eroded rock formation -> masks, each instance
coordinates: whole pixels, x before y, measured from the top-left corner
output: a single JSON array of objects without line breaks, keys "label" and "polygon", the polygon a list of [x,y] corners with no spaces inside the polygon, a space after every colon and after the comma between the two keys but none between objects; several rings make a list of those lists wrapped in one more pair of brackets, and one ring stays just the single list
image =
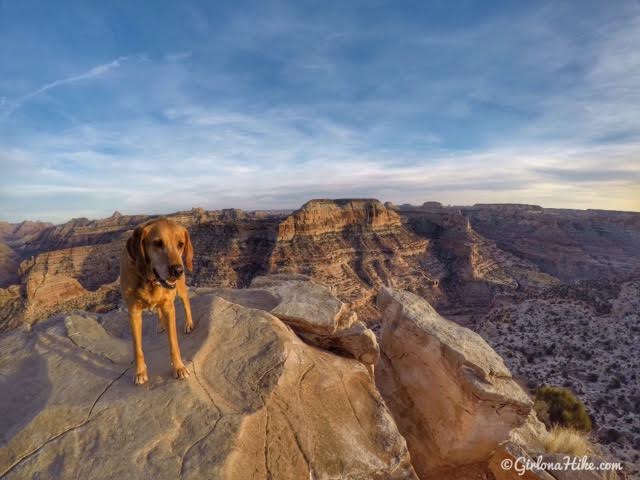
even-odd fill
[{"label": "eroded rock formation", "polygon": [[510,437],[511,432],[524,424],[532,408],[532,401],[515,381],[501,359],[479,335],[440,316],[425,300],[407,292],[383,288],[377,301],[383,310],[383,320],[380,338],[383,360],[377,370],[376,379],[379,388],[407,441],[417,473],[423,478],[440,478],[448,472],[465,465],[486,462],[497,448]]},{"label": "eroded rock formation", "polygon": [[422,262],[429,245],[428,241],[412,232],[403,225],[401,217],[376,200],[312,200],[280,223],[277,240],[269,260],[270,272],[301,273],[309,275],[323,283],[331,286],[342,300],[358,307],[369,305],[379,286],[389,284],[404,288],[429,290],[434,282]]},{"label": "eroded rock formation", "polygon": [[379,347],[375,334],[363,322],[358,320],[356,312],[346,304],[340,301],[329,288],[318,283],[306,276],[298,274],[273,274],[255,278],[248,289],[201,288],[196,291],[203,293],[213,293],[233,302],[252,308],[256,308],[267,311],[286,323],[303,339],[311,344],[358,360],[372,368],[379,360]]},{"label": "eroded rock formation", "polygon": [[[489,478],[521,479],[517,472],[498,469],[502,459],[538,453],[546,431],[531,412],[531,399],[515,384],[499,356],[476,334],[439,316],[426,301],[408,292],[385,288],[378,299],[384,316],[381,337],[383,357],[377,365],[375,383],[368,361],[320,342],[350,336],[376,337],[329,289],[302,275],[280,274],[256,278],[249,289],[199,288],[192,291],[192,307],[196,330],[190,335],[180,334],[181,349],[192,378],[180,382],[172,378],[166,339],[156,331],[156,319],[145,316],[143,342],[151,381],[143,387],[133,385],[130,337],[126,311],[116,310],[101,314],[83,312],[61,315],[0,336],[0,409],[7,414],[0,417],[0,478],[65,478],[307,479],[429,479],[454,480]],[[532,480],[552,480],[543,470],[526,476]],[[182,310],[178,308],[178,324],[183,323]]]},{"label": "eroded rock formation", "polygon": [[[207,211],[198,209],[168,215],[189,228],[197,255],[191,283],[198,286],[239,288],[248,286],[254,277],[268,273],[303,273],[331,286],[341,300],[358,308],[363,319],[376,319],[377,313],[372,307],[377,289],[383,285],[413,291],[449,314],[484,312],[499,294],[533,292],[537,294],[564,281],[640,276],[640,213],[558,210],[516,205],[478,205],[471,207],[446,207],[431,201],[419,207],[384,205],[376,200],[312,200],[295,212],[244,212],[240,210]],[[29,222],[17,225],[3,224],[0,230],[5,245],[0,252],[0,288],[19,284],[26,321],[30,322],[73,307],[104,308],[117,304],[105,293],[105,306],[92,293],[116,279],[118,256],[125,238],[136,225],[152,217],[126,216],[117,213],[104,220],[76,219],[58,226]],[[81,288],[68,280],[77,279]]]},{"label": "eroded rock formation", "polygon": [[[358,314],[359,320],[331,335],[297,331],[307,342],[359,359],[368,365],[377,356],[371,332],[383,319],[373,299],[382,286],[411,291],[426,300],[448,318],[477,331],[504,356],[506,364],[532,389],[544,381],[567,386],[587,402],[590,413],[598,420],[596,436],[617,456],[640,465],[636,446],[640,440],[633,410],[634,400],[640,393],[632,379],[640,374],[640,364],[633,355],[637,343],[637,283],[640,278],[640,213],[546,209],[523,205],[477,205],[470,207],[449,207],[430,201],[420,206],[383,204],[375,200],[312,200],[295,212],[280,211],[246,212],[239,210],[208,211],[195,209],[169,215],[189,228],[197,254],[194,272],[188,277],[191,286],[230,289],[249,286],[256,277],[272,273],[303,274],[330,287],[340,301]],[[53,314],[79,309],[100,312],[118,307],[117,258],[128,235],[136,225],[151,218],[143,215],[127,216],[117,213],[103,220],[76,219],[58,226],[27,222],[0,227],[0,331],[35,324]],[[571,338],[586,338],[589,348],[573,344]],[[610,383],[623,385],[611,392]],[[611,338],[601,338],[604,331],[611,332]]]},{"label": "eroded rock formation", "polygon": [[595,210],[544,209],[536,206],[518,205],[477,205],[463,210],[473,226],[480,234],[495,241],[501,249],[536,264],[541,270],[565,282],[573,282],[577,280],[598,280],[637,275],[640,271],[640,214],[632,212],[619,212]]},{"label": "eroded rock formation", "polygon": [[[210,294],[196,297],[192,302],[197,327],[193,335],[181,338],[181,346],[193,378],[183,382],[171,379],[165,338],[159,335],[144,338],[150,377],[149,385],[141,389],[132,385],[128,339],[116,336],[126,330],[107,330],[95,318],[77,315],[41,323],[29,333],[18,331],[0,338],[0,365],[3,380],[2,411],[12,413],[1,418],[0,477],[10,479],[44,475],[50,478],[162,478],[289,479],[297,478],[416,479],[405,443],[365,367],[358,362],[307,346],[282,322],[267,312],[246,308]],[[113,327],[113,314],[106,326]]]}]

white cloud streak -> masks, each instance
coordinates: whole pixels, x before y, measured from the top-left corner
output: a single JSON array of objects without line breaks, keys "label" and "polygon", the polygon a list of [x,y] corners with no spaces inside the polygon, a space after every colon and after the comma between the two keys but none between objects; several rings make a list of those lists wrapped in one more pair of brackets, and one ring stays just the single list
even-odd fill
[{"label": "white cloud streak", "polygon": [[8,101],[0,103],[0,107],[6,103],[10,106],[7,112],[7,116],[14,112],[18,108],[30,99],[61,86],[75,83],[100,77],[111,71],[120,67],[122,63],[130,58],[129,56],[121,56],[109,62],[95,66],[84,72],[48,83],[35,90],[28,93],[18,98],[14,102]]}]

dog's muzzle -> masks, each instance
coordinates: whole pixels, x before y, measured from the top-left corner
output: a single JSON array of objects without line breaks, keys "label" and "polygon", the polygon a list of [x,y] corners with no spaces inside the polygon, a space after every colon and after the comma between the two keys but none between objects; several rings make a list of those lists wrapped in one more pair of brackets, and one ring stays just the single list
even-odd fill
[{"label": "dog's muzzle", "polygon": [[154,268],[153,271],[156,277],[155,281],[152,283],[157,284],[158,284],[164,288],[169,289],[175,289],[176,285],[177,279],[172,281],[163,279]]}]

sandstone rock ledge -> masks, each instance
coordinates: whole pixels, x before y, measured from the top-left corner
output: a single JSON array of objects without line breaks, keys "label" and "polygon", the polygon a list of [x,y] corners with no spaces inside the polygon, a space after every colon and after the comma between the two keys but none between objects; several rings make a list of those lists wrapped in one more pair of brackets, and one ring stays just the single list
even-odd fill
[{"label": "sandstone rock ledge", "polygon": [[213,293],[232,302],[269,312],[287,324],[303,339],[308,343],[333,352],[356,359],[372,368],[379,359],[379,347],[374,332],[357,318],[357,314],[346,304],[337,299],[331,289],[314,281],[308,276],[297,274],[274,274],[255,278],[248,289],[208,288],[196,289],[200,293],[204,292]]},{"label": "sandstone rock ledge", "polygon": [[421,478],[451,478],[457,469],[485,462],[527,422],[532,406],[530,398],[512,378],[503,361],[479,335],[440,316],[424,299],[407,292],[383,288],[377,301],[383,312],[381,339],[382,361],[376,371],[377,384],[407,441],[416,471]]},{"label": "sandstone rock ledge", "polygon": [[[192,378],[181,382],[171,378],[168,348],[164,334],[157,334],[155,320],[144,320],[144,348],[151,381],[140,388],[132,384],[131,345],[126,311],[114,311],[104,314],[73,313],[54,317],[28,328],[0,336],[0,479],[198,479],[363,480],[426,479],[449,480],[557,480],[546,471],[529,472],[524,476],[500,468],[501,460],[541,454],[545,430],[532,411],[531,399],[516,383],[500,358],[479,335],[440,316],[425,300],[405,291],[383,288],[377,300],[382,316],[380,341],[331,290],[302,275],[282,274],[256,278],[248,289],[196,288],[190,293],[196,330],[190,335],[180,335],[180,346]],[[178,325],[183,326],[182,309],[178,306]],[[584,478],[573,474],[562,479]]]},{"label": "sandstone rock ledge", "polygon": [[148,333],[143,340],[151,381],[142,388],[132,385],[125,312],[106,315],[84,314],[53,318],[35,326],[31,331],[16,331],[0,337],[0,412],[0,478],[179,479],[416,479],[406,445],[363,363],[313,347],[301,341],[287,325],[269,313],[235,304],[212,294],[202,294],[191,300],[197,328],[190,336],[181,335],[180,342],[192,378],[178,382],[170,377],[168,349],[164,335]]}]

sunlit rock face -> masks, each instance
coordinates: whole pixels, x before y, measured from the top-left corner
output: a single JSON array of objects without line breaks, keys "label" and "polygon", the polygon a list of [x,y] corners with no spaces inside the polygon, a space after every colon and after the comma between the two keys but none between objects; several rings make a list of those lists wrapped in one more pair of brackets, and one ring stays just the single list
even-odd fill
[{"label": "sunlit rock face", "polygon": [[210,293],[191,299],[197,330],[179,340],[191,379],[180,382],[171,378],[168,352],[164,335],[153,334],[153,324],[146,327],[144,346],[151,380],[144,388],[133,385],[125,312],[102,315],[77,314],[41,322],[29,332],[17,331],[0,337],[0,366],[4,387],[0,403],[3,413],[1,421],[0,476],[9,479],[34,478],[41,474],[51,478],[263,479],[324,478],[383,479],[416,479],[406,446],[367,369],[359,362],[305,344],[278,318],[267,312],[231,303]]},{"label": "sunlit rock face", "polygon": [[376,370],[376,382],[407,441],[417,473],[423,478],[436,478],[461,466],[477,464],[488,460],[494,451],[511,436],[511,432],[525,423],[532,407],[531,399],[512,378],[503,361],[479,335],[442,317],[423,299],[410,293],[384,287],[377,299],[383,312],[380,342],[383,360]]},{"label": "sunlit rock face", "polygon": [[[541,455],[546,431],[531,410],[532,401],[511,376],[501,357],[476,333],[442,317],[427,301],[407,291],[383,287],[376,301],[381,314],[379,336],[360,319],[352,306],[340,300],[332,289],[302,274],[278,274],[255,277],[249,288],[199,287],[190,290],[195,332],[180,335],[181,352],[191,376],[185,380],[173,380],[166,337],[158,331],[158,319],[150,312],[143,316],[143,343],[150,380],[143,386],[133,385],[132,347],[127,313],[119,308],[101,314],[78,311],[54,316],[0,336],[0,410],[0,477],[5,478],[111,478],[271,479],[313,478],[458,480],[478,478],[552,480],[547,472],[528,472],[526,477],[500,468],[502,460]],[[178,307],[177,328],[182,333],[183,313]]]}]

